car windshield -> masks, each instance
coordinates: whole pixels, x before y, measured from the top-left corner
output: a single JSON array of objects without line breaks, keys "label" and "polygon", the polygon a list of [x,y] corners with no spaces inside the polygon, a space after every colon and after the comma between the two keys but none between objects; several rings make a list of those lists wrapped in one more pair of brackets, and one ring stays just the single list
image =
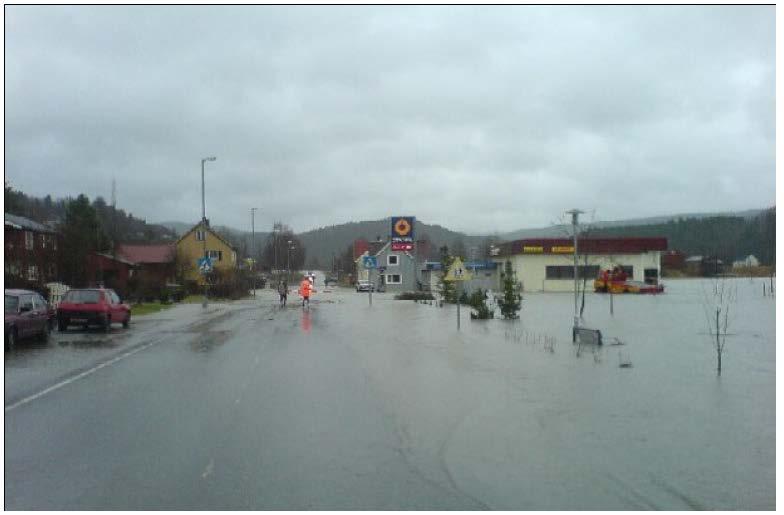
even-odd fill
[{"label": "car windshield", "polygon": [[5,313],[16,313],[18,310],[19,302],[19,298],[15,296],[11,295],[5,295]]},{"label": "car windshield", "polygon": [[88,304],[93,303],[98,303],[100,300],[100,292],[93,290],[73,290],[68,292],[65,296],[63,300],[64,302],[75,303],[79,304],[82,303]]}]

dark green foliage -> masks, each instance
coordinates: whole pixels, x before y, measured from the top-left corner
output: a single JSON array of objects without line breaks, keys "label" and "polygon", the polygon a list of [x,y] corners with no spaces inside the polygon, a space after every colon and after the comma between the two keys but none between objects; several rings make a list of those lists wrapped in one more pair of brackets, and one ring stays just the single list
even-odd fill
[{"label": "dark green foliage", "polygon": [[500,310],[505,319],[514,319],[519,318],[518,313],[521,307],[521,296],[519,292],[520,287],[515,273],[512,269],[510,261],[506,261],[503,272],[501,274],[503,295],[499,303]]},{"label": "dark green foliage", "polygon": [[413,300],[417,301],[428,300],[433,300],[433,296],[428,292],[414,291],[416,292],[402,292],[395,295],[394,300]]},{"label": "dark green foliage", "polygon": [[87,278],[85,266],[87,255],[95,251],[104,251],[108,249],[109,243],[99,223],[96,212],[85,195],[80,195],[76,199],[68,203],[65,215],[65,221],[61,228],[62,236],[62,273],[67,284],[76,287],[87,286]]},{"label": "dark green foliage", "polygon": [[[139,219],[121,209],[117,209],[107,204],[103,198],[99,196],[92,202],[92,206],[109,242],[139,242],[165,240],[173,241],[176,237],[176,232],[160,225],[147,224],[145,220]],[[23,216],[40,223],[49,222],[63,222],[66,217],[67,205],[75,200],[71,198],[52,199],[50,195],[40,198],[29,196],[22,192],[14,189],[6,181],[5,186],[5,211],[12,214]]]},{"label": "dark green foliage", "polygon": [[469,305],[476,311],[471,313],[471,319],[490,319],[494,318],[494,313],[488,308],[486,301],[486,292],[480,288],[472,293],[469,299]]},{"label": "dark green foliage", "polygon": [[751,254],[755,255],[763,265],[775,265],[775,260],[775,206],[750,219],[731,216],[723,216],[700,218],[680,219],[660,224],[595,229],[591,236],[617,236],[666,237],[668,241],[668,248],[679,250],[688,255],[714,256],[731,265],[732,261]]},{"label": "dark green foliage", "polygon": [[469,303],[469,297],[466,291],[462,290],[459,297],[459,303],[463,305],[468,305]]}]

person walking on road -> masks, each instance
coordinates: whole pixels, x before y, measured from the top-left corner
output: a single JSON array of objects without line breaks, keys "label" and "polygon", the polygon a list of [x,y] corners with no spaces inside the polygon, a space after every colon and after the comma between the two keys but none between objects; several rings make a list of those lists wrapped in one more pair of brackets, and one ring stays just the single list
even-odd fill
[{"label": "person walking on road", "polygon": [[309,308],[309,301],[312,289],[312,286],[308,277],[305,277],[300,284],[299,293],[302,297],[302,305],[304,308],[307,302]]},{"label": "person walking on road", "polygon": [[279,281],[278,288],[278,292],[280,297],[279,301],[281,306],[285,307],[287,302],[288,286],[286,281]]}]

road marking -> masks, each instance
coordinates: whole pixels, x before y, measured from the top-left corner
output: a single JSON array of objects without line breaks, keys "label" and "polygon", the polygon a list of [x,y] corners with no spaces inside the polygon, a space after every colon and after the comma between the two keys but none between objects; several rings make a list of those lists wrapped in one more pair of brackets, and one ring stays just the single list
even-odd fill
[{"label": "road marking", "polygon": [[43,390],[37,393],[24,398],[12,404],[5,407],[5,414],[10,411],[44,396],[65,386],[81,379],[105,367],[113,364],[123,359],[148,348],[158,343],[163,340],[154,341],[140,347],[138,347],[98,365],[77,375],[62,381]]},{"label": "road marking", "polygon": [[214,467],[214,459],[211,459],[205,470],[202,475],[202,478],[205,479],[210,475],[212,474]]}]

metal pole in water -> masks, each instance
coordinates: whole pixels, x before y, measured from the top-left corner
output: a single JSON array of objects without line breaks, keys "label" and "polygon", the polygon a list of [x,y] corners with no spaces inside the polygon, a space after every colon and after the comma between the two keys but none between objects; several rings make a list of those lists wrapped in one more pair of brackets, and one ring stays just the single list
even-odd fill
[{"label": "metal pole in water", "polygon": [[575,311],[574,315],[573,336],[573,341],[576,341],[577,335],[577,330],[579,326],[578,295],[578,216],[583,212],[577,209],[573,209],[567,212],[572,215],[573,235],[574,281],[574,307]]},{"label": "metal pole in water", "polygon": [[[456,290],[457,304],[457,329],[459,332],[460,328],[460,296]],[[456,281],[459,286],[460,293],[462,293],[462,282],[460,281]]]}]

